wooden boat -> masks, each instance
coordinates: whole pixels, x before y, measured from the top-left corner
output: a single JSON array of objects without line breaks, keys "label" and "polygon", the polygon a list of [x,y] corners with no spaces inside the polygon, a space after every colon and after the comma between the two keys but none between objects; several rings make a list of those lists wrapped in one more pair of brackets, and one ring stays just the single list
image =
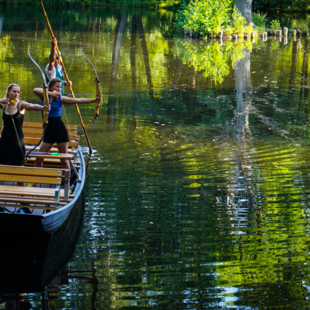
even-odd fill
[{"label": "wooden boat", "polygon": [[[68,154],[59,154],[57,148],[53,147],[50,153],[42,153],[35,150],[28,157],[24,167],[16,166],[6,166],[0,165],[0,211],[0,223],[1,231],[6,233],[14,228],[21,232],[30,230],[37,231],[42,228],[47,233],[51,234],[57,231],[65,221],[82,194],[86,176],[86,168],[85,163],[81,149],[79,145],[79,138],[76,125],[67,125],[68,132],[70,141]],[[23,128],[24,134],[24,140],[26,147],[26,152],[32,149],[40,140],[43,131],[41,123],[28,122],[24,122]],[[70,172],[61,166],[60,159],[66,159],[70,161],[71,173],[71,177],[69,178]],[[43,168],[34,167],[35,159],[44,157],[44,163]],[[17,186],[17,182],[25,182],[26,186]],[[35,183],[35,187],[28,186]],[[25,211],[30,213],[19,213]],[[68,191],[72,189],[71,193]]]}]

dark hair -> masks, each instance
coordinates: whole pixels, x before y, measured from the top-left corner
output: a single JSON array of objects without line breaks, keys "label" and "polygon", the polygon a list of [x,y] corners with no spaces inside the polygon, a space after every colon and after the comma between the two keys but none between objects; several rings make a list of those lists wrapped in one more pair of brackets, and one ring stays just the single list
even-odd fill
[{"label": "dark hair", "polygon": [[19,88],[21,87],[17,84],[13,83],[9,85],[6,91],[6,98],[8,98],[8,92],[12,90],[13,87],[18,87]]},{"label": "dark hair", "polygon": [[51,79],[48,84],[48,90],[49,90],[57,83],[62,83],[62,80],[58,78],[53,78],[55,79]]}]

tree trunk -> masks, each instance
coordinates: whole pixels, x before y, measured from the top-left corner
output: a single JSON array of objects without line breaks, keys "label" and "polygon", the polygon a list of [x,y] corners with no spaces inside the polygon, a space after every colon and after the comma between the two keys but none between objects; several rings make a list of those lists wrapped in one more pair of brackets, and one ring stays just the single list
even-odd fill
[{"label": "tree trunk", "polygon": [[154,98],[153,88],[151,75],[151,71],[149,61],[149,59],[147,47],[145,39],[145,35],[141,17],[137,18],[137,27],[140,38],[141,45],[143,53],[147,80],[150,90],[150,97],[153,98]]},{"label": "tree trunk", "polygon": [[[115,30],[115,34],[113,50],[112,63],[112,67],[110,85],[110,91],[109,93],[113,94],[117,80],[118,66],[120,56],[121,46],[122,41],[127,21],[127,14],[123,13],[120,20],[119,20]],[[108,98],[107,109],[107,124],[111,126],[112,129],[113,127],[113,131],[115,130],[116,116],[116,97],[110,97]]]},{"label": "tree trunk", "polygon": [[235,73],[236,102],[237,103],[236,108],[234,111],[235,116],[234,119],[236,137],[239,143],[242,143],[248,140],[251,136],[249,124],[249,118],[251,107],[252,88],[251,81],[251,62],[250,58],[251,54],[249,50],[245,49],[244,51],[245,53],[244,57],[236,64],[234,69]]},{"label": "tree trunk", "polygon": [[132,21],[131,38],[130,55],[131,71],[132,89],[135,90],[136,90],[136,49],[137,23],[137,17],[135,16],[134,15]]},{"label": "tree trunk", "polygon": [[0,16],[0,35],[1,37],[2,28],[4,19],[3,16]]},{"label": "tree trunk", "polygon": [[236,6],[240,12],[245,18],[248,24],[251,23],[256,27],[253,22],[252,19],[252,1],[254,0],[236,0],[235,2]]}]

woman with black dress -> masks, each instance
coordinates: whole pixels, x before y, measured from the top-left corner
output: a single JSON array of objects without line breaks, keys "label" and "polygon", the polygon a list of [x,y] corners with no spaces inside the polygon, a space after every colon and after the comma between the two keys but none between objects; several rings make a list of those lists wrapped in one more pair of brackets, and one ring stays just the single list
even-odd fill
[{"label": "woman with black dress", "polygon": [[[43,111],[45,107],[37,104],[32,104],[25,101],[19,100],[20,92],[20,87],[16,84],[10,84],[7,89],[6,94],[6,98],[0,100],[0,108],[4,110],[2,115],[3,125],[0,142],[0,164],[5,165],[24,166],[25,158],[25,152],[24,137],[22,129],[24,118],[25,110],[30,111]],[[28,208],[21,208],[16,212],[21,214],[26,213],[31,213]],[[4,207],[0,207],[0,212],[9,213],[11,212]],[[25,183],[21,182],[17,182],[17,186],[25,186]]]},{"label": "woman with black dress", "polygon": [[[7,165],[24,166],[25,158],[25,154],[24,137],[22,129],[24,118],[25,110],[30,111],[43,111],[44,107],[38,104],[32,104],[22,100],[19,100],[20,92],[20,86],[16,84],[12,84],[8,86],[6,93],[6,98],[0,100],[0,107],[3,111],[2,120],[3,118],[3,127],[0,142],[0,164]],[[18,183],[18,185],[25,185],[22,183]]]}]

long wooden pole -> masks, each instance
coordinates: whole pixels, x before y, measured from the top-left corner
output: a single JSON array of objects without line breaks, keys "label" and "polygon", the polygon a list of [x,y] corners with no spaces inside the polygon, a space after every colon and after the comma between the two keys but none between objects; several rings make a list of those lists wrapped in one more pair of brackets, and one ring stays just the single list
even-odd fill
[{"label": "long wooden pole", "polygon": [[[83,120],[78,106],[76,102],[75,105],[79,118],[84,134],[85,137],[89,148],[89,155],[93,154],[92,153],[92,149],[83,121]],[[62,66],[63,72],[68,83],[68,84],[72,97],[75,98],[75,96],[73,90],[71,86],[70,81],[65,68],[61,55],[59,51],[58,45],[56,45],[56,49],[58,53],[60,61]],[[49,30],[53,39],[55,38],[45,10],[42,0],[40,0],[40,3],[47,22]]]}]

